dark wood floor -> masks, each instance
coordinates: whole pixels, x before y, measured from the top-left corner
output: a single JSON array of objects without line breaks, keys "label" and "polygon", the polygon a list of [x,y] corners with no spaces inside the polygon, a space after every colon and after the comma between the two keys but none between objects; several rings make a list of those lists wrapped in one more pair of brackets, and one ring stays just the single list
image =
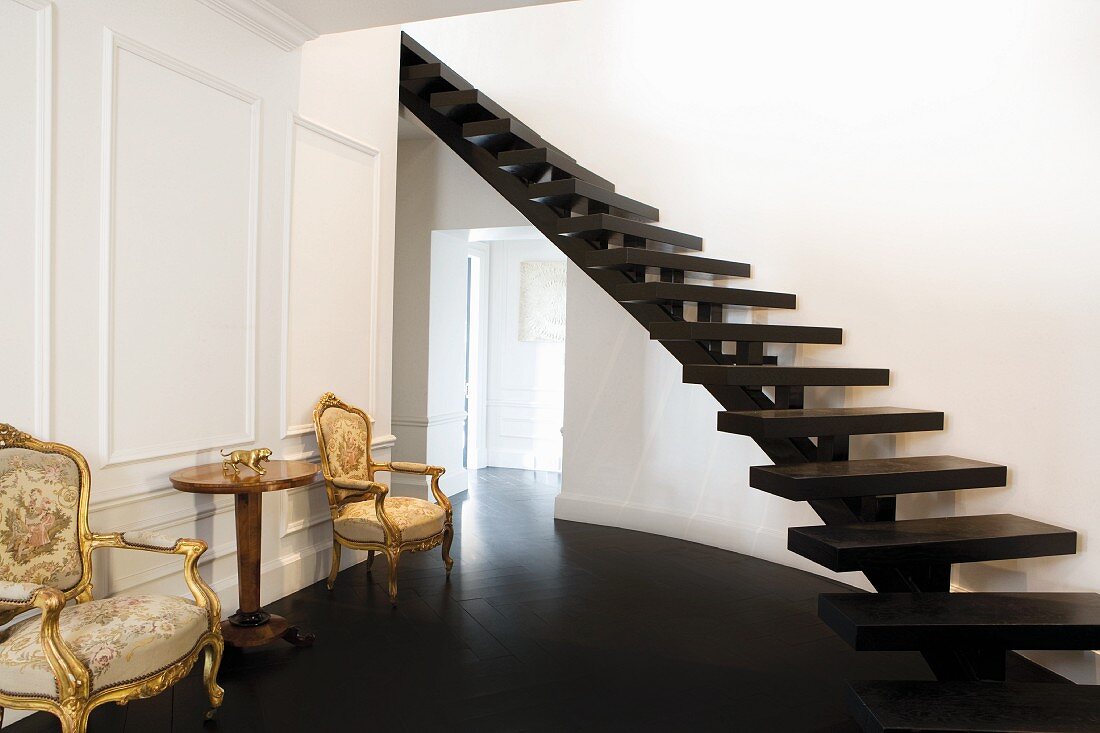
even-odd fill
[{"label": "dark wood floor", "polygon": [[[385,595],[386,565],[378,562],[372,579],[360,565],[343,572],[331,594],[319,582],[268,607],[318,634],[312,650],[285,646],[228,654],[220,678],[227,692],[216,729],[233,733],[356,730],[393,731],[636,731],[855,732],[841,702],[844,678],[931,679],[917,655],[852,652],[816,619],[816,594],[846,588],[839,583],[760,560],[696,544],[624,530],[553,520],[557,475],[494,469],[482,472],[468,494],[456,497],[455,571],[448,584],[437,552],[409,556],[403,561],[398,609],[392,611]],[[194,674],[166,694],[121,708],[109,705],[93,714],[91,732],[164,733],[199,731],[206,704],[199,679]],[[38,714],[9,728],[14,733],[59,730],[52,718]]]}]

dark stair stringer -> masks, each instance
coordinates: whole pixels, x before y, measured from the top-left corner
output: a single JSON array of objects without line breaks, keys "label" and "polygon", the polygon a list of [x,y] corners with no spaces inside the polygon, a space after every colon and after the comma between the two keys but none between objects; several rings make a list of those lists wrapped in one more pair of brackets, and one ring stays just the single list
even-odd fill
[{"label": "dark stair stringer", "polygon": [[[945,462],[902,470],[898,464],[874,468],[847,460],[849,434],[943,429],[943,414],[890,408],[851,408],[821,412],[802,410],[806,393],[816,385],[887,385],[888,370],[780,366],[762,351],[763,343],[840,343],[840,330],[723,323],[723,304],[681,298],[634,298],[635,293],[683,283],[685,277],[749,277],[748,266],[684,254],[683,250],[702,250],[702,238],[654,226],[658,210],[614,193],[616,187],[553,146],[463,79],[410,37],[402,33],[400,102],[645,328],[685,367],[685,381],[700,383],[723,406],[722,429],[750,436],[777,466],[768,480],[796,487],[826,526],[791,529],[792,547],[823,557],[861,558],[855,563],[879,593],[947,592],[952,562],[988,557],[1032,557],[1075,552],[1077,535],[1070,531],[1009,515],[896,522],[893,493],[923,490],[970,488],[1003,482],[1003,467]],[[1006,667],[1004,650],[990,645],[973,648],[920,650],[940,680],[1006,679],[1006,668],[1031,680],[1066,681],[1016,655]],[[801,482],[815,474],[796,475],[795,466],[833,461],[839,468],[817,470],[815,487]],[[869,542],[857,552],[838,546],[848,540],[857,545],[878,528],[882,528],[877,549]],[[868,708],[869,702],[856,693],[852,709],[858,717]],[[685,321],[682,302],[696,302],[695,322]],[[736,356],[722,352],[722,341],[736,341]],[[940,534],[938,545],[922,535],[921,527]],[[881,491],[875,491],[871,482],[881,481]]]}]

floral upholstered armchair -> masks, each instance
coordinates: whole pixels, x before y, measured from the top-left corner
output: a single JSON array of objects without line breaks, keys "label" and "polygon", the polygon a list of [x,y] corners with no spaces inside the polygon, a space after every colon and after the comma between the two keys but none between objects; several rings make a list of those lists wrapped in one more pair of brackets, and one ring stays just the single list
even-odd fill
[{"label": "floral upholstered armchair", "polygon": [[[108,702],[124,704],[130,700],[156,695],[185,676],[205,649],[205,683],[212,707],[207,719],[222,702],[223,692],[215,681],[223,650],[219,599],[198,574],[198,559],[207,546],[197,539],[164,539],[148,533],[92,533],[88,527],[90,473],[83,455],[64,445],[42,442],[0,423],[0,625],[7,625],[18,615],[36,609],[41,612],[0,630],[0,721],[5,707],[47,711],[59,717],[63,733],[84,733],[91,709]],[[173,596],[134,595],[92,600],[92,552],[101,548],[129,549],[184,556],[184,577],[195,601]]]},{"label": "floral upholstered armchair", "polygon": [[[369,573],[376,551],[385,554],[389,565],[388,590],[391,602],[396,605],[398,564],[401,553],[407,551],[426,551],[442,544],[442,555],[448,577],[454,564],[448,553],[453,537],[453,514],[450,502],[438,485],[445,468],[407,462],[375,463],[370,456],[371,420],[366,413],[343,402],[330,392],[322,396],[315,409],[313,417],[333,525],[332,565],[327,586],[332,590],[339,570],[342,546],[368,551],[367,569]],[[430,487],[437,503],[410,497],[388,497],[389,487],[373,480],[377,471],[424,475],[431,477]]]}]

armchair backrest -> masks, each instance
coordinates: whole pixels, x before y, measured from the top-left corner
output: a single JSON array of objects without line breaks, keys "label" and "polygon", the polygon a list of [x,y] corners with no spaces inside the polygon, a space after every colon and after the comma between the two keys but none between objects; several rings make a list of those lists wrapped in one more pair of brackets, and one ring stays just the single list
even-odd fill
[{"label": "armchair backrest", "polygon": [[313,417],[324,478],[328,481],[337,478],[364,480],[373,480],[373,472],[370,452],[371,444],[371,420],[365,412],[342,401],[329,391],[321,397],[314,411]]},{"label": "armchair backrest", "polygon": [[86,460],[78,451],[60,444],[43,442],[6,424],[0,424],[0,580],[52,586],[72,598],[83,589],[91,579],[91,569],[83,551],[85,540],[90,536],[87,524],[90,474]]}]

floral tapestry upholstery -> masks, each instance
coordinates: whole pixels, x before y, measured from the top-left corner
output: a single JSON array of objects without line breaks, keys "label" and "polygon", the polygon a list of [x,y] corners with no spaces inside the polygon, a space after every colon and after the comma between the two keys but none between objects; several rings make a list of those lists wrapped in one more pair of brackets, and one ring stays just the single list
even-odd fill
[{"label": "floral tapestry upholstery", "polygon": [[63,455],[38,452],[22,448],[7,448],[0,451],[0,578],[8,582],[21,582],[48,585],[63,591],[73,588],[80,579],[82,569],[78,538],[79,470],[74,461]]},{"label": "floral tapestry upholstery", "polygon": [[[138,679],[160,671],[185,657],[209,628],[208,612],[185,598],[170,596],[138,596],[116,597],[69,606],[62,610],[60,618],[60,635],[91,673],[93,691]],[[40,642],[40,617],[34,616],[11,626],[10,635],[0,646],[0,690],[9,695],[57,697],[56,682]]]},{"label": "floral tapestry upholstery", "polygon": [[[384,503],[386,514],[402,533],[402,541],[426,539],[443,531],[446,513],[440,506],[425,500],[408,497],[388,497]],[[374,500],[367,500],[346,505],[334,523],[335,532],[342,537],[355,542],[384,542],[384,530],[376,513]]]},{"label": "floral tapestry upholstery", "polygon": [[366,481],[369,477],[369,458],[370,428],[366,421],[356,413],[349,412],[338,407],[328,407],[321,416],[320,423],[325,442],[329,468],[333,478],[349,478]]}]

